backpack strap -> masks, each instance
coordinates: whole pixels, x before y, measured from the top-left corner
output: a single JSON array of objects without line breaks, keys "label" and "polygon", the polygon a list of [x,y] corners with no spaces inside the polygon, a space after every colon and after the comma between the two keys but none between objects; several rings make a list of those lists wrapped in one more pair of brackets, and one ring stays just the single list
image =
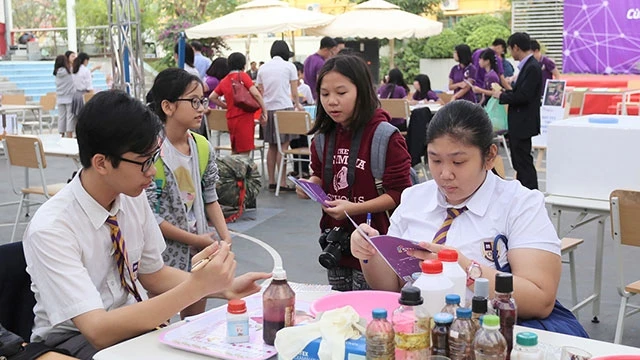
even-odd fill
[{"label": "backpack strap", "polygon": [[375,179],[382,179],[386,164],[386,155],[390,138],[395,132],[399,132],[398,128],[388,122],[384,121],[379,123],[374,133],[371,146],[371,165],[372,173]]}]

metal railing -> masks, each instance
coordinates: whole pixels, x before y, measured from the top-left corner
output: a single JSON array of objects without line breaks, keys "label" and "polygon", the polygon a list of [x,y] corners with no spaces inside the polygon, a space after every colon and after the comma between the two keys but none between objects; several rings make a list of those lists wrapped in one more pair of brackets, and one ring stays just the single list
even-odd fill
[{"label": "metal railing", "polygon": [[[18,40],[21,35],[25,33],[31,33],[35,36],[40,47],[40,51],[44,59],[52,59],[68,50],[67,41],[68,28],[33,28],[29,29],[13,29],[12,34],[14,40],[13,44],[18,44]],[[109,25],[95,26],[81,28],[77,28],[76,33],[78,41],[78,52],[84,52],[93,57],[102,57],[111,55],[109,32]]]}]

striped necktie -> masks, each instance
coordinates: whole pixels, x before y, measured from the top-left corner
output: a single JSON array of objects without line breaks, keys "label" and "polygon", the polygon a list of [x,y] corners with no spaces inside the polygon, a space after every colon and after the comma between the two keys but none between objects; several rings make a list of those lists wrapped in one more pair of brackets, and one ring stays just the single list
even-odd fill
[{"label": "striped necktie", "polygon": [[449,230],[454,219],[461,214],[467,210],[466,206],[459,209],[453,208],[447,208],[447,216],[444,221],[440,228],[436,233],[431,243],[441,244],[439,245],[445,244],[447,238],[447,234]]},{"label": "striped necktie", "polygon": [[[117,220],[115,216],[109,216],[106,222],[110,229],[111,238],[114,251],[114,255],[118,269],[122,286],[140,303],[142,300],[135,283],[132,270],[129,264],[128,254],[126,250],[124,238],[120,230]],[[125,274],[125,270],[128,275],[130,282],[127,280],[127,276]]]}]

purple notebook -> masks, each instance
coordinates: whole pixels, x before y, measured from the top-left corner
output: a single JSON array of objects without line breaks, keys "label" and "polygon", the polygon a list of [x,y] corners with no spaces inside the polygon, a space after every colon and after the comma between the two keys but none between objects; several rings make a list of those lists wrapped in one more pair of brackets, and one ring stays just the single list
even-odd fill
[{"label": "purple notebook", "polygon": [[292,181],[295,185],[300,187],[305,193],[310,198],[315,201],[326,207],[331,207],[326,201],[330,200],[328,196],[320,186],[314,183],[300,180],[292,176],[289,176],[288,179]]},{"label": "purple notebook", "polygon": [[421,260],[417,258],[408,255],[407,250],[412,249],[425,250],[416,243],[412,241],[391,236],[385,235],[381,235],[370,237],[357,225],[349,215],[345,213],[346,215],[360,234],[362,236],[373,245],[385,261],[394,271],[399,277],[405,281],[412,281],[412,274],[416,272],[420,272],[420,264]]}]

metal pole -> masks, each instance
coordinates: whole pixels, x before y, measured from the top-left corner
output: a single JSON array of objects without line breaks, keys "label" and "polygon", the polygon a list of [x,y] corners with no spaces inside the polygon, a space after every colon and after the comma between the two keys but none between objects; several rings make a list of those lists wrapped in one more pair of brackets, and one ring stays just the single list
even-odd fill
[{"label": "metal pole", "polygon": [[[67,26],[67,38],[68,40],[67,49],[76,52],[78,51],[77,42],[77,30],[76,21],[75,4],[75,0],[67,0],[66,4]],[[12,0],[5,0],[10,1]]]},{"label": "metal pole", "polygon": [[178,67],[184,70],[185,60],[186,37],[186,36],[184,32],[181,32],[179,36],[178,45]]},{"label": "metal pole", "polygon": [[11,0],[4,0],[4,4],[5,26],[5,35],[7,50],[7,54],[9,53],[9,49],[12,44],[12,32],[13,28],[12,17],[12,7]]}]

